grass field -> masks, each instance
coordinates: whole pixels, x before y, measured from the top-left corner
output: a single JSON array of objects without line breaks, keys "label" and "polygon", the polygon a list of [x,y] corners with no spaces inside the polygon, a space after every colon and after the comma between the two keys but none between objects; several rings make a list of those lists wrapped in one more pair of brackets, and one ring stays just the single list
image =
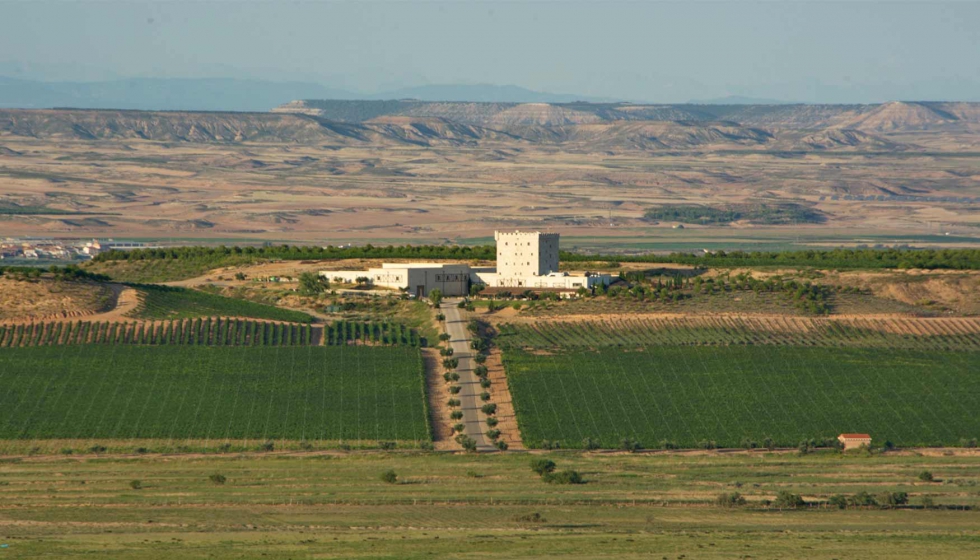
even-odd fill
[{"label": "grass field", "polygon": [[141,293],[140,305],[130,314],[135,318],[144,319],[168,319],[191,318],[210,316],[243,317],[294,322],[311,322],[313,318],[305,313],[239,299],[231,298],[190,289],[152,285],[135,285]]},{"label": "grass field", "polygon": [[218,444],[285,439],[358,443],[364,440],[426,441],[430,440],[420,356],[417,348],[353,346],[229,347],[187,346],[67,345],[2,349],[0,357],[0,440],[64,439],[77,441],[72,447],[96,440],[157,439],[170,443],[184,439],[206,439]]},{"label": "grass field", "polygon": [[[588,483],[576,487],[544,484],[528,467],[531,457],[522,454],[460,455],[397,452],[294,456],[260,454],[194,457],[71,458],[31,457],[0,462],[3,502],[0,506],[0,542],[10,545],[0,553],[9,558],[94,556],[144,560],[161,558],[470,558],[605,557],[628,558],[845,558],[880,559],[936,557],[975,558],[980,552],[980,512],[942,509],[946,506],[979,506],[980,463],[976,457],[844,456],[818,454],[804,457],[765,453],[624,455],[548,454],[560,467],[579,470]],[[832,509],[819,507],[793,511],[770,510],[760,504],[782,490],[802,494],[809,503],[824,503],[834,494],[909,492],[911,509]],[[749,504],[732,510],[713,505],[715,495],[735,491],[744,494]],[[388,469],[397,472],[399,483],[386,485],[379,476]],[[925,469],[935,474],[937,482],[923,483],[916,476]],[[215,473],[227,477],[219,486],[208,480]],[[934,509],[915,509],[931,499]]]}]

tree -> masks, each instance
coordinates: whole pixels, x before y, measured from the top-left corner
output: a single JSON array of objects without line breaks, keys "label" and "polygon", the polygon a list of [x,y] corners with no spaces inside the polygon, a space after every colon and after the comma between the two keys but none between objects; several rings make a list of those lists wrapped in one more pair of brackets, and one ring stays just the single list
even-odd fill
[{"label": "tree", "polygon": [[738,492],[734,492],[732,493],[723,493],[717,496],[716,500],[716,504],[722,507],[732,508],[746,505],[746,499]]},{"label": "tree", "polygon": [[320,294],[329,289],[329,281],[325,278],[314,272],[305,272],[300,274],[299,279],[299,290],[302,295],[312,296]]},{"label": "tree", "polygon": [[919,480],[925,482],[934,482],[934,475],[929,471],[922,471],[918,476]]},{"label": "tree", "polygon": [[806,504],[801,495],[792,493],[788,491],[784,490],[778,493],[776,499],[773,503],[777,508],[784,508],[793,509],[806,506]]},{"label": "tree", "polygon": [[431,302],[434,307],[439,307],[443,298],[443,294],[441,290],[437,289],[434,289],[430,291],[428,296]]},{"label": "tree", "polygon": [[386,483],[391,484],[395,484],[398,482],[398,478],[397,473],[393,470],[388,470],[381,474],[381,480]]},{"label": "tree", "polygon": [[551,459],[534,459],[531,463],[531,469],[536,473],[543,476],[545,474],[553,472],[557,466]]}]

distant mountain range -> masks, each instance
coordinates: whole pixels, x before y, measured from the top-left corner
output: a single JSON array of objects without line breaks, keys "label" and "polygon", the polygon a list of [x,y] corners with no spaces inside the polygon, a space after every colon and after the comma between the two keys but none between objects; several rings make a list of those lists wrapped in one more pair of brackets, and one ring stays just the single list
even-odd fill
[{"label": "distant mountain range", "polygon": [[744,149],[783,151],[841,150],[874,151],[923,150],[916,142],[944,134],[969,140],[980,134],[980,103],[953,103],[895,102],[873,105],[650,105],[623,103],[428,102],[415,100],[309,100],[286,103],[271,112],[136,111],[67,109],[45,110],[0,109],[0,137],[71,140],[146,140],[162,142],[225,143],[255,142],[316,145],[325,147],[410,145],[415,146],[501,146],[494,157],[509,158],[507,150],[538,145],[572,151],[620,151]]},{"label": "distant mountain range", "polygon": [[470,85],[427,85],[372,94],[366,94],[327,87],[316,83],[214,78],[210,79],[137,78],[92,82],[53,82],[28,80],[0,76],[0,108],[51,108],[60,107],[106,109],[264,112],[295,99],[328,99],[373,100],[410,99],[432,101],[521,102],[559,103],[577,101],[608,102],[612,99],[539,92],[515,86],[502,86],[486,84]]}]

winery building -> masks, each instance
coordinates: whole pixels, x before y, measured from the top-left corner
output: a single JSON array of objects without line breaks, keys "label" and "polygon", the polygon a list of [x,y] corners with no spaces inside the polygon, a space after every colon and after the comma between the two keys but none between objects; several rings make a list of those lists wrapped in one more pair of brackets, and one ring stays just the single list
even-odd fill
[{"label": "winery building", "polygon": [[329,281],[353,283],[366,279],[369,285],[405,290],[419,297],[425,297],[434,289],[438,289],[446,296],[466,296],[473,284],[497,288],[540,289],[575,291],[581,288],[590,289],[600,284],[607,285],[612,281],[609,275],[586,272],[573,274],[559,271],[559,235],[554,233],[518,232],[495,232],[497,267],[472,267],[466,264],[446,263],[383,263],[381,267],[358,271],[328,270],[319,273]]}]

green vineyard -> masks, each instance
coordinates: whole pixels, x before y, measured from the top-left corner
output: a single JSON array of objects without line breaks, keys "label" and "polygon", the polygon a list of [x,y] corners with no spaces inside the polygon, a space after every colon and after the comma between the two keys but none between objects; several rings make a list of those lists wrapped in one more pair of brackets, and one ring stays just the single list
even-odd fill
[{"label": "green vineyard", "polygon": [[868,432],[878,444],[887,441],[903,446],[957,445],[980,435],[980,346],[974,319],[923,321],[892,319],[860,324],[801,318],[795,325],[762,321],[751,325],[728,317],[689,320],[659,319],[501,325],[496,341],[501,350],[524,444],[530,447],[557,443],[564,447],[580,447],[587,438],[606,447],[620,447],[625,438],[647,447],[731,447],[759,445],[795,446],[803,440],[831,438],[842,432]]},{"label": "green vineyard", "polygon": [[2,349],[0,360],[0,440],[58,438],[72,440],[153,438],[171,441],[191,438],[221,441],[264,441],[277,439],[340,442],[375,440],[415,442],[430,441],[420,350],[407,346],[350,346],[230,347],[198,346],[166,347],[88,344]]},{"label": "green vineyard", "polygon": [[245,317],[249,318],[301,323],[312,322],[313,318],[305,313],[235,298],[231,298],[196,290],[156,285],[133,285],[141,294],[139,305],[129,314],[135,319],[177,319],[216,316]]},{"label": "green vineyard", "polygon": [[0,325],[0,348],[43,346],[72,344],[189,345],[224,346],[285,346],[365,344],[418,346],[424,343],[417,331],[399,323],[382,323],[339,321],[324,326],[209,317],[205,318],[147,322],[41,322],[6,326]]},{"label": "green vineyard", "polygon": [[583,349],[605,347],[644,347],[650,345],[709,345],[716,346],[739,345],[778,345],[832,347],[901,348],[951,350],[980,350],[980,321],[971,318],[953,319],[835,319],[788,317],[769,318],[707,317],[674,317],[670,318],[640,318],[597,321],[548,322],[499,325],[497,342],[502,348]]}]

